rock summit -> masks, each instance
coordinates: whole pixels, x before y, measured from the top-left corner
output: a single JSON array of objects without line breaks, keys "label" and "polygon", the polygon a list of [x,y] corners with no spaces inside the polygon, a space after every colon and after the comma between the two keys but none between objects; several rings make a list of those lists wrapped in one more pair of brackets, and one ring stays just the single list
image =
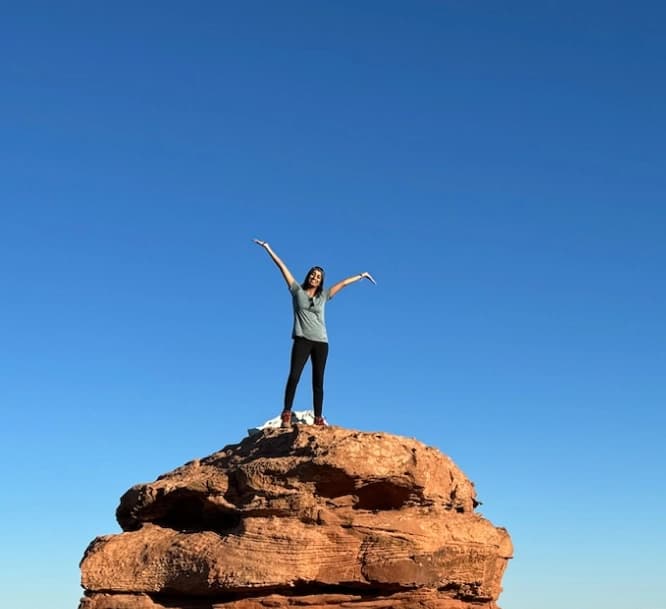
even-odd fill
[{"label": "rock summit", "polygon": [[476,513],[475,487],[448,456],[413,439],[382,433],[369,433],[334,427],[297,425],[289,429],[267,429],[207,457],[186,464],[150,483],[133,486],[121,499],[116,515],[123,532],[96,538],[87,549],[81,563],[83,595],[79,609],[352,609],[496,609],[502,576],[513,551],[509,534]]}]

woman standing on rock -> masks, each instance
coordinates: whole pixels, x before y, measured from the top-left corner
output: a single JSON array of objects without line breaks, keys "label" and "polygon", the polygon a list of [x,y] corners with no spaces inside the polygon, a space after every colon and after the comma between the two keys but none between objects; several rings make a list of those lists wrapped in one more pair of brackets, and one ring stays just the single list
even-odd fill
[{"label": "woman standing on rock", "polygon": [[284,399],[284,406],[281,416],[283,427],[290,427],[292,414],[291,410],[297,385],[306,362],[310,357],[312,366],[312,382],[315,425],[326,425],[322,415],[324,386],[324,373],[328,352],[328,341],[324,317],[325,304],[346,286],[366,278],[374,284],[374,280],[370,274],[365,272],[349,277],[337,283],[328,289],[324,289],[324,270],[317,265],[309,270],[303,283],[299,284],[281,259],[276,255],[267,242],[255,239],[253,241],[264,249],[279,268],[292,294],[294,317],[292,336],[293,341],[289,374],[286,385]]}]

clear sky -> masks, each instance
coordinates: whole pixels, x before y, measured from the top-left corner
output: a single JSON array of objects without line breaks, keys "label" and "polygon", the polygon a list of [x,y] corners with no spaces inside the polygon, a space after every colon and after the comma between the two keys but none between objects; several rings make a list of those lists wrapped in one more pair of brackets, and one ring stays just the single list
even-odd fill
[{"label": "clear sky", "polygon": [[[12,2],[0,7],[0,308],[0,366],[2,517],[0,568],[3,607],[74,609],[80,596],[78,561],[94,536],[119,531],[113,513],[125,489],[243,439],[247,429],[279,414],[290,349],[291,303],[283,279],[253,237],[267,240],[299,279],[312,264],[325,266],[328,284],[367,269],[378,279],[345,288],[327,307],[330,347],[324,413],[333,425],[412,436],[447,453],[476,484],[484,516],[509,530],[516,546],[499,603],[505,609],[666,609],[664,545],[666,354],[666,109],[666,10],[655,2],[570,2],[252,0],[240,2]],[[305,371],[294,408],[310,408],[309,370]]]}]

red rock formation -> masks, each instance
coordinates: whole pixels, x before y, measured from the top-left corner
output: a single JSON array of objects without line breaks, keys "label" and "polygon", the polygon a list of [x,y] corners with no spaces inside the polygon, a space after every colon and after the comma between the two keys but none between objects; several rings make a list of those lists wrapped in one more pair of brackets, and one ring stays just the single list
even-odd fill
[{"label": "red rock formation", "polygon": [[448,457],[412,439],[381,433],[366,433],[334,427],[298,426],[288,430],[270,429],[201,460],[191,462],[148,484],[136,485],[123,496],[116,515],[124,533],[96,538],[87,549],[81,565],[84,596],[78,609],[259,609],[306,607],[310,609],[354,608],[359,609],[417,608],[424,609],[496,609],[503,572],[513,552],[509,534],[475,513],[475,487]]}]

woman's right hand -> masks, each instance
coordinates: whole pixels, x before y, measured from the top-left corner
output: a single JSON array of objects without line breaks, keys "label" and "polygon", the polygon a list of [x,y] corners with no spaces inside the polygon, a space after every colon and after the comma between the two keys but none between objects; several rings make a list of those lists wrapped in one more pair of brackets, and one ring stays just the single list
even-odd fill
[{"label": "woman's right hand", "polygon": [[270,247],[267,242],[255,238],[253,241],[260,246],[266,251],[269,256],[275,263],[279,268],[288,286],[291,286],[295,281],[294,277],[284,263]]}]

